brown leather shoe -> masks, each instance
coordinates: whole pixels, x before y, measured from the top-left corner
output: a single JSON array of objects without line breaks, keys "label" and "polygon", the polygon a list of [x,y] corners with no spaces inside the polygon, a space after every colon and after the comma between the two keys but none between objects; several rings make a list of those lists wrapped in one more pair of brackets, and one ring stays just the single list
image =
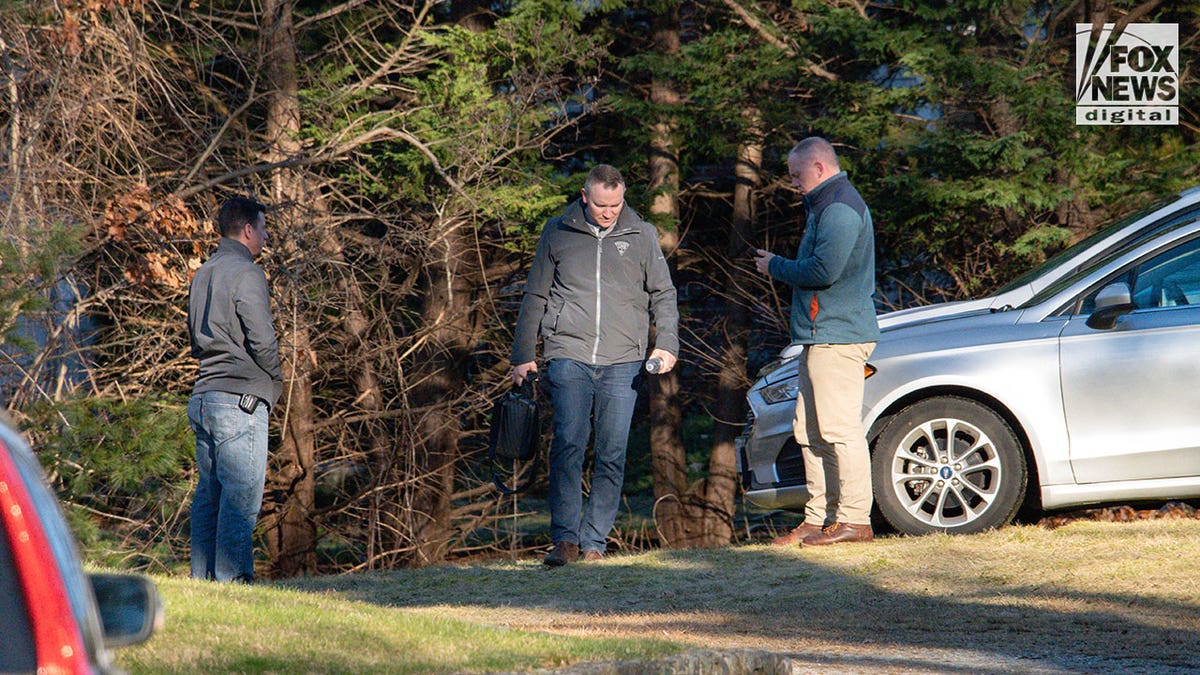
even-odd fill
[{"label": "brown leather shoe", "polygon": [[587,550],[583,552],[581,560],[584,562],[592,562],[599,561],[604,559],[604,553],[597,550]]},{"label": "brown leather shoe", "polygon": [[564,542],[555,542],[554,547],[543,560],[543,564],[550,567],[556,567],[565,565],[570,563],[576,561],[579,555],[579,546],[573,543],[562,541]]},{"label": "brown leather shoe", "polygon": [[791,531],[772,540],[769,545],[776,546],[792,546],[799,545],[806,537],[822,533],[823,527],[809,524],[805,522],[791,530]]},{"label": "brown leather shoe", "polygon": [[869,524],[859,525],[838,522],[826,527],[818,534],[811,535],[803,539],[803,546],[819,546],[847,542],[873,542],[873,530]]}]

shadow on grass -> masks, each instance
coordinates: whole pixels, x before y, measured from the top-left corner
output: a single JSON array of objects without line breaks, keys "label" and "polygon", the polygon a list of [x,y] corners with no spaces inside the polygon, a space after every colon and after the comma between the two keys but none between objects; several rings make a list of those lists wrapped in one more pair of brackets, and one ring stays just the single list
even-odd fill
[{"label": "shadow on grass", "polygon": [[[286,585],[302,590],[329,592],[348,599],[394,607],[456,607],[455,616],[523,628],[667,638],[710,648],[764,649],[832,667],[931,672],[1194,672],[1200,665],[1194,645],[1200,640],[1200,605],[1118,592],[1084,592],[1046,584],[983,578],[954,590],[962,560],[935,557],[912,564],[922,547],[902,542],[903,548],[860,549],[867,557],[853,570],[822,553],[755,546],[713,550],[660,551],[634,556],[612,556],[599,564],[576,564],[558,569],[544,569],[536,560],[362,574],[289,581]],[[892,564],[898,555],[915,573],[889,589],[877,584],[872,573]]]}]

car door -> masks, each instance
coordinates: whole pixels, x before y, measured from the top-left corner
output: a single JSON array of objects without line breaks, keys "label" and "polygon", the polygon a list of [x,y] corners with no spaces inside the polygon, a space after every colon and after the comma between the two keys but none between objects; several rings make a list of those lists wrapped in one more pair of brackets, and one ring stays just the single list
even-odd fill
[{"label": "car door", "polygon": [[1200,260],[1200,237],[1148,255],[1107,279],[1101,286],[1120,280],[1130,285],[1134,309],[1109,329],[1091,329],[1085,324],[1098,286],[1080,304],[1080,311],[1068,321],[1060,337],[1060,372],[1072,467],[1077,483],[1144,480],[1200,475]]}]

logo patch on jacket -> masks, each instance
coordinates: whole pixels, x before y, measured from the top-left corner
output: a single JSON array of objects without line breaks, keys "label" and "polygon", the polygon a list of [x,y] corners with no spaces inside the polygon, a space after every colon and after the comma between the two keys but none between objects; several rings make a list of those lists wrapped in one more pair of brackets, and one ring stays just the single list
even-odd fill
[{"label": "logo patch on jacket", "polygon": [[614,244],[619,254],[623,257],[630,245],[628,241],[618,241]]}]

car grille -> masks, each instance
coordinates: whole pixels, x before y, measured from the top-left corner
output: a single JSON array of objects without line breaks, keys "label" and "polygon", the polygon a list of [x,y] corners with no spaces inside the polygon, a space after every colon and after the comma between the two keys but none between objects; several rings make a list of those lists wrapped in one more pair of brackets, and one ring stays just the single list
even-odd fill
[{"label": "car grille", "polygon": [[801,447],[794,439],[789,437],[781,449],[776,462],[776,470],[780,486],[806,485],[806,476]]},{"label": "car grille", "polygon": [[745,423],[742,434],[735,438],[735,455],[737,464],[737,468],[740,474],[743,489],[750,489],[752,481],[752,473],[749,469],[749,465],[747,453],[747,447],[749,440],[753,435],[755,420],[753,410],[748,408]]}]

